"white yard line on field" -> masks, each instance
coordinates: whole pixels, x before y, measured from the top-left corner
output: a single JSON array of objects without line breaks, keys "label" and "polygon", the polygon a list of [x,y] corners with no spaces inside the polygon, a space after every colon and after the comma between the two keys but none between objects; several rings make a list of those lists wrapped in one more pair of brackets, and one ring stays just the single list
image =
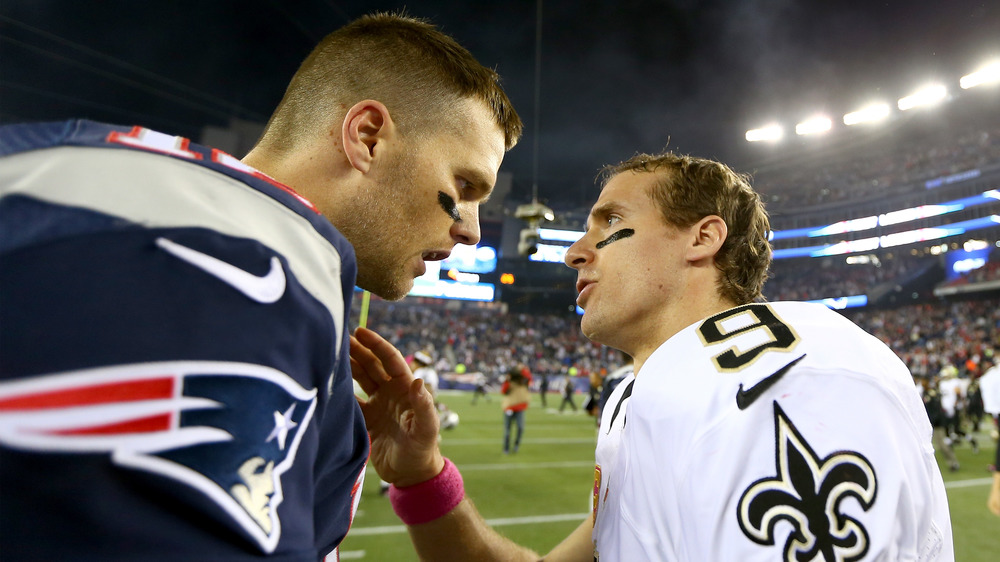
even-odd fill
[{"label": "white yard line on field", "polygon": [[948,489],[955,488],[961,488],[982,485],[987,485],[992,483],[993,479],[992,477],[962,480],[946,482],[944,486]]}]

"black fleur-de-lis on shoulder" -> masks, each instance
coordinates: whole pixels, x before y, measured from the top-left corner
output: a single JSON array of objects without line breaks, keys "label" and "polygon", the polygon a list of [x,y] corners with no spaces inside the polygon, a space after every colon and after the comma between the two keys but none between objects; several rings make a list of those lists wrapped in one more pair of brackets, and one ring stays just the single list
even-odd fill
[{"label": "black fleur-de-lis on shoulder", "polygon": [[868,534],[861,522],[841,512],[841,502],[848,497],[855,497],[866,512],[874,504],[877,488],[876,475],[869,461],[860,453],[840,450],[820,459],[775,401],[774,406],[776,446],[776,476],[759,479],[745,490],[738,504],[738,517],[740,526],[746,536],[756,543],[769,546],[775,544],[775,526],[782,520],[792,525],[792,531],[784,543],[783,560],[803,562],[819,559],[830,562],[860,560],[869,548]]}]

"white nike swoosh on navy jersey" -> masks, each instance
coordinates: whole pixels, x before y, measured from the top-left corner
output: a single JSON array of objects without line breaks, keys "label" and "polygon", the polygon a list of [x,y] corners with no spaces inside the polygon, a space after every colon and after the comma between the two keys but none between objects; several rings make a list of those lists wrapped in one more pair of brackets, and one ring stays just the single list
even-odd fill
[{"label": "white nike swoosh on navy jersey", "polygon": [[252,274],[229,263],[161,237],[156,239],[157,246],[180,259],[193,265],[228,284],[256,302],[264,304],[270,304],[276,302],[283,296],[286,286],[286,278],[280,260],[276,257],[272,256],[270,264],[270,270],[265,276],[259,276]]}]

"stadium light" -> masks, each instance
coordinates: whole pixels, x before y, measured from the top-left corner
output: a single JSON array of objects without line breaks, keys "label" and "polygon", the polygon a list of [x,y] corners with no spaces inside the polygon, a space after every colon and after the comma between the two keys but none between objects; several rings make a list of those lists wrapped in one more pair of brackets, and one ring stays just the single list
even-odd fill
[{"label": "stadium light", "polygon": [[451,268],[453,269],[448,270],[447,275],[450,279],[464,283],[478,283],[480,279],[479,274],[461,272],[457,269]]},{"label": "stadium light", "polygon": [[804,121],[797,124],[795,130],[797,135],[810,135],[824,133],[828,131],[832,128],[832,122],[829,118],[822,116],[817,116]]},{"label": "stadium light", "polygon": [[870,259],[868,255],[863,255],[859,256],[850,256],[846,258],[846,263],[851,265],[860,264],[866,264],[870,263]]},{"label": "stadium light", "polygon": [[843,116],[843,120],[844,124],[850,126],[862,123],[879,121],[889,116],[890,112],[890,108],[888,104],[882,103],[875,103],[853,112],[848,113]]},{"label": "stadium light", "polygon": [[982,240],[971,239],[964,242],[963,249],[968,252],[985,249],[989,247],[988,241]]},{"label": "stadium light", "polygon": [[748,130],[745,135],[748,142],[773,141],[780,140],[784,135],[782,128],[778,125],[774,124],[757,129]]},{"label": "stadium light", "polygon": [[947,95],[947,90],[944,85],[936,84],[932,84],[924,87],[912,94],[898,100],[897,105],[902,112],[916,107],[933,105],[943,100]]},{"label": "stadium light", "polygon": [[960,88],[967,89],[984,84],[1000,82],[1000,60],[989,63],[978,70],[960,78]]},{"label": "stadium light", "polygon": [[556,229],[540,228],[539,233],[541,240],[571,242],[575,242],[581,238],[585,233],[580,231]]}]

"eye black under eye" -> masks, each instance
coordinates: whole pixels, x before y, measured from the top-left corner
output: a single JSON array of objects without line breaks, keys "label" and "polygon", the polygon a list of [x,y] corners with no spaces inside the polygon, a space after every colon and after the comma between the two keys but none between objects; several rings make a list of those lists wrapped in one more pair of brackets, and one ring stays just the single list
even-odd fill
[{"label": "eye black under eye", "polygon": [[614,242],[630,237],[635,233],[634,229],[624,228],[613,233],[605,239],[596,244],[596,249],[601,249]]},{"label": "eye black under eye", "polygon": [[439,191],[438,194],[438,201],[445,213],[448,214],[451,219],[456,222],[461,222],[462,218],[457,208],[455,200],[450,196],[443,192]]}]

